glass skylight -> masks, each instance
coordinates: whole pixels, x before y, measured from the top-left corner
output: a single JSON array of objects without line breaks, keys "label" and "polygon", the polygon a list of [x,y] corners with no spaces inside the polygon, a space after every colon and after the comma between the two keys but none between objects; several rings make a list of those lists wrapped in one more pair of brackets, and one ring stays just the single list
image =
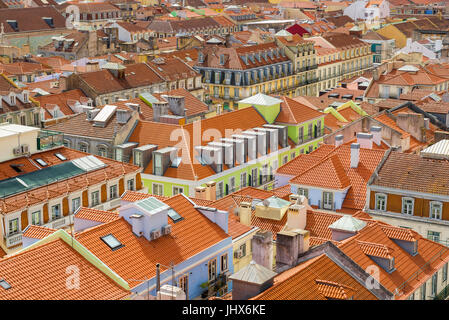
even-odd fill
[{"label": "glass skylight", "polygon": [[115,250],[123,246],[121,242],[116,239],[112,234],[111,234],[101,237],[101,240],[105,242],[112,250]]}]

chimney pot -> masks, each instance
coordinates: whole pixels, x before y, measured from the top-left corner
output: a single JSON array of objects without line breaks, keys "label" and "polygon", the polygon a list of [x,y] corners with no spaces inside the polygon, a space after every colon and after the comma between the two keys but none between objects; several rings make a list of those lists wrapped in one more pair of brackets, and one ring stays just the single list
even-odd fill
[{"label": "chimney pot", "polygon": [[362,148],[368,149],[372,149],[373,138],[373,134],[369,133],[366,133],[360,132],[358,133],[357,134],[357,143],[359,143]]},{"label": "chimney pot", "polygon": [[380,145],[381,143],[381,127],[377,126],[373,126],[370,128],[370,132],[373,136],[373,141],[376,145]]},{"label": "chimney pot", "polygon": [[344,136],[341,134],[337,135],[335,137],[335,146],[337,147],[341,145],[342,145]]}]

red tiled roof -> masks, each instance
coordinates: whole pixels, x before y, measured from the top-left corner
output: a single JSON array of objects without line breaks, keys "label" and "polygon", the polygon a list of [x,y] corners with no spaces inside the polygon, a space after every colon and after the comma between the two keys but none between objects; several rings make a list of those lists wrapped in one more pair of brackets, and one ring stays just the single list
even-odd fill
[{"label": "red tiled roof", "polygon": [[[89,262],[60,238],[0,260],[0,268],[1,278],[7,281],[11,286],[9,290],[0,289],[0,299],[6,300],[115,300],[124,298],[131,293],[121,287]],[[69,267],[77,266],[81,276],[79,288],[73,289],[67,286],[68,273]]]},{"label": "red tiled roof", "polygon": [[277,122],[284,123],[293,124],[297,124],[314,119],[321,116],[324,116],[324,114],[316,110],[287,97],[283,96],[279,98],[283,101],[281,104],[281,110],[279,114],[276,119]]},{"label": "red tiled roof", "polygon": [[22,236],[25,237],[37,239],[42,239],[53,233],[58,230],[41,226],[33,225],[32,226],[31,224],[27,226],[23,232]]},{"label": "red tiled roof", "polygon": [[75,213],[75,217],[79,219],[91,220],[92,221],[100,222],[104,223],[113,221],[119,218],[119,214],[115,212],[99,210],[91,208],[82,207]]},{"label": "red tiled roof", "polygon": [[[77,239],[84,246],[129,283],[132,289],[143,281],[135,281],[131,279],[153,278],[156,274],[156,262],[164,265],[177,264],[183,261],[229,237],[219,226],[195,209],[192,203],[182,195],[178,195],[163,201],[177,212],[185,219],[174,224],[169,218],[168,221],[172,226],[171,234],[163,236],[155,240],[149,241],[143,237],[136,237],[132,231],[132,226],[122,218],[86,230],[78,234]],[[99,237],[112,233],[124,246],[117,250],[112,251]]]}]

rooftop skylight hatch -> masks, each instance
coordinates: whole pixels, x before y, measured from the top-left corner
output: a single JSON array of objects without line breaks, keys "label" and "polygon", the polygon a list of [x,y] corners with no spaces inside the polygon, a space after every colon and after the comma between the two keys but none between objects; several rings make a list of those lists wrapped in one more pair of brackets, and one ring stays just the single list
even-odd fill
[{"label": "rooftop skylight hatch", "polygon": [[113,251],[118,249],[124,246],[114,235],[110,234],[107,235],[99,238],[103,241],[104,243],[110,247]]}]

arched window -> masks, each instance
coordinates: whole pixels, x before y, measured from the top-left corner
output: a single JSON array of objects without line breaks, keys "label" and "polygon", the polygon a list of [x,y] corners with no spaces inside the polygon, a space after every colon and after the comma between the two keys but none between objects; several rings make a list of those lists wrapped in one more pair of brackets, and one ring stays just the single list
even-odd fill
[{"label": "arched window", "polygon": [[88,153],[89,151],[89,144],[86,142],[80,142],[79,145],[79,149],[80,151]]},{"label": "arched window", "polygon": [[105,145],[98,145],[97,150],[97,154],[100,156],[104,157],[108,157],[108,147]]}]

